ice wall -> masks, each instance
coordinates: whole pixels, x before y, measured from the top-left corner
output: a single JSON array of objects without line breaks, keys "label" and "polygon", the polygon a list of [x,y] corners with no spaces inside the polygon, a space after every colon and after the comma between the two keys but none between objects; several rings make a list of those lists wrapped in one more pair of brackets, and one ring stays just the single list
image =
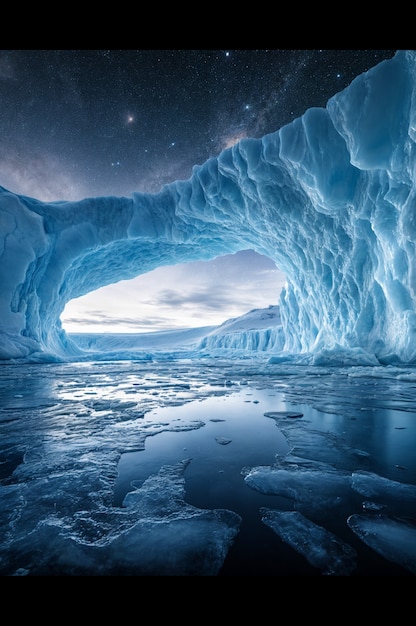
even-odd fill
[{"label": "ice wall", "polygon": [[416,51],[402,51],[358,77],[346,89],[330,98],[326,108],[312,108],[292,123],[260,139],[246,139],[194,169],[190,179],[169,184],[156,194],[135,193],[131,198],[110,197],[88,198],[79,202],[44,203],[0,189],[0,358],[26,357],[35,352],[62,356],[77,352],[61,328],[59,317],[68,301],[107,284],[134,277],[162,265],[204,259],[249,248],[270,257],[287,276],[287,286],[281,295],[280,305],[285,342],[282,350],[293,353],[305,353],[331,349],[361,349],[377,356],[381,362],[416,362],[416,319],[415,300],[416,278],[415,121]]}]

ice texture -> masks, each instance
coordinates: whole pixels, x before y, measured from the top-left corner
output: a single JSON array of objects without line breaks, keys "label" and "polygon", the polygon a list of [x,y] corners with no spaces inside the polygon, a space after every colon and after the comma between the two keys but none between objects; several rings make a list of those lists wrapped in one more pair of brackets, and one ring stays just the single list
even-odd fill
[{"label": "ice texture", "polygon": [[357,555],[353,547],[339,539],[332,533],[309,520],[297,511],[280,511],[264,508],[261,511],[263,523],[267,525],[287,543],[306,558],[309,563],[315,567],[320,569],[324,575],[347,576],[351,574],[356,567]]},{"label": "ice texture", "polygon": [[412,519],[407,519],[393,518],[386,515],[379,514],[365,515],[353,514],[348,519],[348,525],[359,538],[366,544],[385,558],[389,560],[397,563],[409,570],[414,575],[416,575],[416,522]]},{"label": "ice texture", "polygon": [[[302,513],[306,511],[317,519],[327,514],[329,509],[344,506],[349,496],[349,489],[351,478],[348,474],[320,463],[316,464],[306,463],[300,458],[301,464],[291,466],[285,463],[286,467],[253,467],[247,474],[244,480],[248,486],[264,494],[284,496],[293,502],[296,509]],[[319,500],[315,497],[319,489]]]},{"label": "ice texture", "polygon": [[[186,503],[183,474],[190,461],[185,460],[175,466],[163,466],[157,475],[150,476],[142,486],[126,495],[122,508],[82,507],[88,497],[94,499],[93,493],[78,494],[79,508],[75,513],[69,509],[75,502],[64,503],[67,487],[64,477],[53,475],[43,481],[38,480],[19,489],[14,486],[0,486],[0,495],[6,511],[13,506],[16,512],[8,524],[2,524],[0,559],[0,571],[10,575],[97,575],[196,576],[216,576],[241,525],[240,515],[224,509],[208,510],[199,509]],[[25,515],[22,498],[28,501],[35,498],[39,507],[31,507],[32,519]],[[97,481],[95,499],[99,502],[99,479]],[[12,570],[15,562],[23,564],[18,570]],[[44,518],[37,522],[42,508]],[[51,507],[51,499],[55,500],[55,508]]]},{"label": "ice texture", "polygon": [[[308,562],[326,575],[352,575],[357,563],[355,548],[328,529],[336,512],[352,510],[358,503],[355,492],[369,499],[361,502],[363,514],[353,514],[345,518],[349,528],[369,547],[386,559],[403,567],[412,574],[416,574],[416,526],[415,522],[416,502],[415,485],[392,480],[372,472],[361,470],[350,472],[339,467],[345,463],[354,463],[354,451],[338,446],[338,468],[322,461],[289,454],[277,459],[274,466],[261,466],[243,469],[245,484],[261,493],[276,496],[283,496],[294,510],[282,511],[266,508],[261,509],[262,521],[294,549],[305,557]],[[331,438],[326,435],[324,444],[313,438],[313,431],[307,429],[304,434],[309,438],[312,434],[315,457],[327,457],[328,452],[325,447],[331,448]],[[356,462],[365,461],[365,455],[356,454]],[[295,440],[289,430],[289,442]],[[278,421],[281,425],[283,417]]]},{"label": "ice texture", "polygon": [[[82,361],[59,363],[3,363],[0,373],[0,575],[13,576],[64,575],[292,575],[411,575],[415,573],[416,462],[414,452],[416,436],[416,383],[413,367],[343,368],[273,364],[255,359],[163,359],[154,360]],[[356,559],[346,546],[356,549]]]},{"label": "ice texture", "polygon": [[[282,333],[273,338],[261,337],[257,340],[272,351],[287,354],[310,354],[327,359],[348,354],[367,364],[415,363],[416,359],[415,187],[416,81],[416,50],[398,50],[393,58],[384,61],[354,79],[349,86],[329,99],[325,108],[309,108],[302,117],[262,138],[246,138],[195,168],[189,180],[177,181],[163,187],[158,193],[133,193],[131,197],[91,197],[78,202],[60,201],[47,203],[0,188],[0,358],[62,358],[81,353],[81,349],[65,334],[59,319],[67,302],[103,286],[143,274],[159,266],[207,259],[249,248],[272,259],[288,279],[279,299]],[[238,337],[231,337],[229,345],[238,345]]]}]

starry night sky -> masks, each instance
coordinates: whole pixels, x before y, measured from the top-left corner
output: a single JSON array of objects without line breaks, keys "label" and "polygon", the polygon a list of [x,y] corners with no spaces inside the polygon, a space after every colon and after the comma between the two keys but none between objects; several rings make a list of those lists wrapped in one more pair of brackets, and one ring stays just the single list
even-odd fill
[{"label": "starry night sky", "polygon": [[[349,85],[355,77],[396,53],[392,50],[128,50],[0,50],[0,185],[14,192],[46,201],[77,200],[90,196],[129,196],[133,191],[157,192],[164,184],[191,177],[193,165],[200,165],[243,137],[259,138],[278,129],[304,113],[309,107],[324,107],[329,98]],[[137,332],[216,324],[252,309],[277,304],[284,277],[272,261],[250,250],[216,260],[160,269],[136,279],[99,290],[69,303],[62,318],[66,330],[76,332]]]},{"label": "starry night sky", "polygon": [[200,164],[237,140],[246,136],[259,137],[277,130],[313,106],[324,106],[330,97],[348,85],[355,76],[393,55],[396,50],[2,50],[0,57],[0,184],[13,191],[46,200],[78,199],[99,195],[129,195],[133,191],[158,191],[163,184],[190,177],[193,165]]}]

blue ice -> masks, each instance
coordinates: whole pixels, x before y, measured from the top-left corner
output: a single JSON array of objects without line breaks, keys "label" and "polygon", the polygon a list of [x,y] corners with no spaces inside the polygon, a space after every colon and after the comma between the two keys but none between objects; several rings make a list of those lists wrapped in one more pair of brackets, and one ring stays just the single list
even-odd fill
[{"label": "blue ice", "polygon": [[[80,355],[82,351],[63,330],[59,319],[67,302],[103,286],[148,272],[160,265],[207,259],[249,248],[272,259],[288,280],[280,298],[281,331],[270,340],[260,335],[256,341],[279,355],[312,355],[312,363],[330,360],[371,364],[416,363],[415,184],[416,51],[399,49],[393,58],[384,61],[354,79],[349,86],[329,99],[325,108],[311,108],[295,121],[259,139],[246,138],[195,168],[190,179],[168,184],[157,193],[135,193],[130,197],[93,197],[77,202],[61,201],[46,203],[0,188],[0,358],[62,359]],[[253,347],[242,332],[241,346]],[[238,346],[238,336],[229,345]]]}]

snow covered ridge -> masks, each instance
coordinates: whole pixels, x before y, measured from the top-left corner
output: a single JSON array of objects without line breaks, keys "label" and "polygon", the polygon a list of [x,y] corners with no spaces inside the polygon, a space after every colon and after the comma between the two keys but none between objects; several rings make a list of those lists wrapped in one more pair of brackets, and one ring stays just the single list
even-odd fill
[{"label": "snow covered ridge", "polygon": [[284,344],[270,350],[296,355],[343,351],[369,354],[382,363],[416,363],[415,260],[416,223],[415,170],[416,96],[416,51],[401,51],[358,77],[344,90],[332,97],[325,108],[310,108],[301,118],[260,139],[245,139],[195,169],[190,179],[169,184],[156,194],[134,193],[131,198],[113,197],[88,198],[82,201],[45,203],[0,189],[0,359],[27,358],[39,353],[65,359],[82,351],[64,332],[59,319],[68,301],[110,283],[134,277],[162,265],[212,258],[250,248],[273,259],[288,279],[279,303]]},{"label": "snow covered ridge", "polygon": [[100,353],[104,353],[109,357],[119,360],[129,358],[134,354],[139,358],[151,358],[154,353],[165,352],[167,356],[175,352],[198,357],[199,351],[230,350],[268,351],[273,350],[280,351],[285,343],[280,318],[279,306],[271,305],[265,309],[254,309],[239,317],[227,320],[219,326],[212,326],[166,331],[131,334],[124,333],[92,334],[69,334],[69,338],[75,342],[80,348],[96,358],[100,358]]},{"label": "snow covered ridge", "polygon": [[280,311],[279,306],[270,305],[267,309],[254,309],[239,317],[227,320],[202,338],[197,347],[204,350],[229,349],[267,351],[275,351],[279,352],[283,349],[284,343],[284,335],[281,323]]}]

